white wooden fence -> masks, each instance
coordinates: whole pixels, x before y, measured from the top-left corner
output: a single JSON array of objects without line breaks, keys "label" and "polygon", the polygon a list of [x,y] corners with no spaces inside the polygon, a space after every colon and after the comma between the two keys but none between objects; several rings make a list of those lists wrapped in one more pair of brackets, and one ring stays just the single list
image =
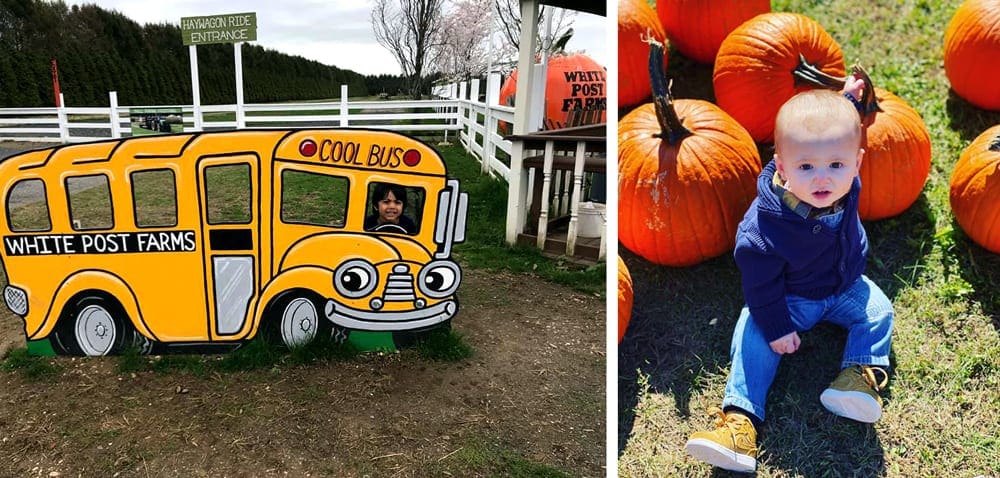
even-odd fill
[{"label": "white wooden fence", "polygon": [[366,127],[411,132],[435,132],[445,134],[459,130],[459,102],[452,99],[443,99],[416,101],[348,101],[347,85],[343,85],[341,101],[308,103],[201,105],[202,118],[195,118],[193,106],[187,105],[124,106],[118,104],[116,92],[109,92],[109,107],[0,108],[0,141],[67,142],[82,142],[131,136],[132,115],[145,111],[178,111],[182,113],[185,132],[199,131],[195,125],[200,124],[201,130],[293,127]]},{"label": "white wooden fence", "polygon": [[[446,141],[451,134],[482,161],[484,171],[506,179],[508,175],[510,144],[497,133],[499,121],[513,122],[513,108],[498,105],[500,74],[490,75],[486,96],[490,102],[480,101],[479,80],[437,88],[437,99],[414,101],[350,101],[346,84],[342,85],[340,101],[295,103],[201,105],[199,119],[191,105],[119,106],[116,92],[109,92],[109,107],[0,108],[0,141],[58,142],[62,143],[83,142],[132,136],[133,116],[143,111],[181,111],[185,132],[226,129],[333,127],[362,127],[401,131],[417,136],[443,136]],[[497,151],[501,152],[502,159],[497,158]]]},{"label": "white wooden fence", "polygon": [[[201,105],[198,118],[192,105],[123,106],[118,104],[116,92],[109,92],[109,107],[0,108],[0,141],[55,142],[63,143],[82,142],[125,137],[133,135],[133,117],[143,111],[180,111],[185,132],[227,129],[330,127],[357,127],[396,130],[416,136],[434,136],[446,140],[455,138],[480,161],[484,173],[500,178],[509,184],[512,180],[532,184],[536,169],[511,172],[512,155],[520,154],[501,134],[500,122],[513,125],[515,108],[499,104],[501,76],[495,73],[488,76],[484,92],[480,80],[437,86],[433,91],[435,99],[415,101],[350,101],[346,85],[341,86],[341,100],[330,102],[251,104]],[[515,211],[531,206],[531,197],[526,190],[527,197],[510,202],[508,215],[523,218],[523,211]],[[514,230],[508,225],[508,243],[524,227],[522,221]],[[569,178],[557,188],[564,196],[571,193]]]},{"label": "white wooden fence", "polygon": [[499,104],[499,96],[502,82],[500,73],[492,73],[487,78],[485,93],[481,89],[481,81],[477,79],[468,82],[454,83],[435,87],[433,94],[439,97],[458,101],[458,123],[460,140],[465,149],[480,159],[483,172],[509,181],[510,171],[510,157],[512,146],[510,141],[503,139],[499,127],[502,121],[512,126],[514,118],[514,107]]}]

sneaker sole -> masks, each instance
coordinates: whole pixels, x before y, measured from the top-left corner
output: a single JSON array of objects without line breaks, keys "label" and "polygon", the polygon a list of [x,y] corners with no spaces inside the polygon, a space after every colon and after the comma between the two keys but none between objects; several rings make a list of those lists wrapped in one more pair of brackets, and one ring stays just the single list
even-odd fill
[{"label": "sneaker sole", "polygon": [[820,395],[820,400],[824,407],[836,415],[853,420],[865,423],[874,423],[880,419],[882,412],[880,404],[868,394],[861,392],[827,389]]},{"label": "sneaker sole", "polygon": [[754,457],[744,455],[725,447],[710,440],[698,438],[689,440],[684,448],[692,457],[716,467],[735,472],[750,473],[754,472],[756,468],[756,461]]}]

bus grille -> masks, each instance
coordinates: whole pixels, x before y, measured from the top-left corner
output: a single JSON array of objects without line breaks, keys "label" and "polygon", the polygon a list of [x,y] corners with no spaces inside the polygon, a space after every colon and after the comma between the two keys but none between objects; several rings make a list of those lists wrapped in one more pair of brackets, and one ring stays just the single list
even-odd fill
[{"label": "bus grille", "polygon": [[414,301],[416,298],[414,290],[414,281],[413,277],[409,272],[409,266],[402,264],[398,264],[393,267],[392,273],[388,276],[383,300],[386,302],[395,302]]}]

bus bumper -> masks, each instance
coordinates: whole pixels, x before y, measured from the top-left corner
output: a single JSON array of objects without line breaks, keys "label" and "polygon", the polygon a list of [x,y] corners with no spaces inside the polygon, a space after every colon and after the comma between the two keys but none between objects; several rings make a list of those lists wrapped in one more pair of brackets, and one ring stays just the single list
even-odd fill
[{"label": "bus bumper", "polygon": [[457,303],[453,300],[445,301],[424,309],[394,312],[375,312],[368,310],[361,310],[348,307],[333,300],[329,300],[326,305],[325,312],[327,318],[335,324],[346,328],[371,331],[393,331],[408,330],[429,327],[450,319],[457,310]]}]

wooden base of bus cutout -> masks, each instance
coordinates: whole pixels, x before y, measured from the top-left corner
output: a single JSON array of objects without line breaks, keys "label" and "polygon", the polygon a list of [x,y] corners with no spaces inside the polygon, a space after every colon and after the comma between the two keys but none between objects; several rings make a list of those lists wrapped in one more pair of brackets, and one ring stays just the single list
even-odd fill
[{"label": "wooden base of bus cutout", "polygon": [[0,174],[5,213],[0,220],[2,266],[8,281],[2,292],[6,306],[23,320],[29,354],[110,355],[136,348],[142,353],[225,352],[261,336],[289,347],[307,344],[322,335],[349,342],[363,350],[390,350],[408,344],[427,331],[449,326],[457,311],[461,270],[451,256],[453,244],[464,242],[468,198],[455,179],[447,179],[445,162],[432,146],[391,131],[355,129],[229,131],[140,137],[63,146],[26,152],[0,161]]}]

